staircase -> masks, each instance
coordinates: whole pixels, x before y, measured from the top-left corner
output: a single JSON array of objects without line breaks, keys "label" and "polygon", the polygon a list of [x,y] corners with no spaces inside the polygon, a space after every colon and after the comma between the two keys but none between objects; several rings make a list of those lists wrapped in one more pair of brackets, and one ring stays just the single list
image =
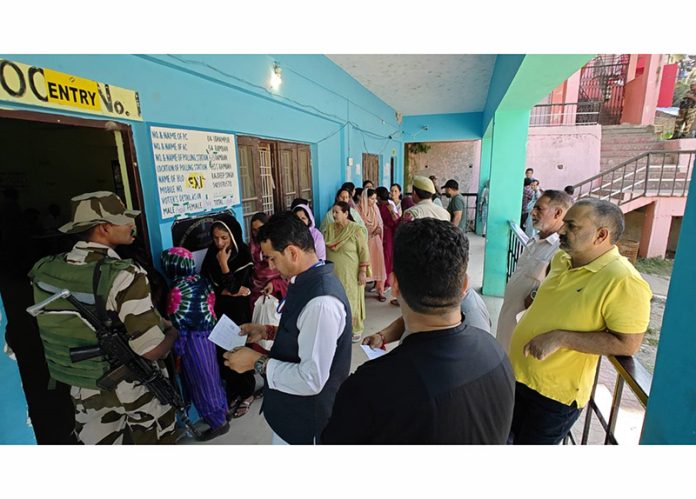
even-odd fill
[{"label": "staircase", "polygon": [[[577,198],[592,197],[608,200],[620,206],[625,213],[651,201],[649,198],[660,197],[686,197],[689,190],[696,150],[653,150],[640,153],[574,186]],[[649,143],[636,140],[635,142],[625,142],[626,147],[631,145],[637,149],[625,149],[625,151],[637,151],[638,145]],[[640,198],[646,198],[644,203],[634,203]],[[637,136],[644,132],[636,132]],[[615,158],[619,157],[617,152]]]},{"label": "staircase", "polygon": [[600,154],[600,171],[606,171],[643,153],[663,150],[665,141],[659,139],[655,129],[654,125],[643,126],[639,125],[613,125],[611,126],[602,126],[601,156]]}]

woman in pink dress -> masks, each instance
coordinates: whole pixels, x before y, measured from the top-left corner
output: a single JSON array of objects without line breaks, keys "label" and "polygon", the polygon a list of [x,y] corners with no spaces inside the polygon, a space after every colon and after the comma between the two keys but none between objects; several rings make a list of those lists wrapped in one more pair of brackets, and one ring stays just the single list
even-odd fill
[{"label": "woman in pink dress", "polygon": [[375,281],[378,295],[377,299],[381,302],[387,301],[384,295],[384,282],[387,277],[384,260],[383,239],[383,221],[376,203],[377,197],[374,189],[367,189],[362,193],[358,210],[367,228],[368,234],[368,247],[370,256],[372,275],[367,282]]},{"label": "woman in pink dress", "polygon": [[378,206],[383,224],[383,249],[386,277],[384,288],[386,289],[390,287],[389,277],[392,271],[393,253],[393,236],[401,218],[393,204],[389,202],[390,198],[389,191],[384,187],[377,187],[376,192]]}]

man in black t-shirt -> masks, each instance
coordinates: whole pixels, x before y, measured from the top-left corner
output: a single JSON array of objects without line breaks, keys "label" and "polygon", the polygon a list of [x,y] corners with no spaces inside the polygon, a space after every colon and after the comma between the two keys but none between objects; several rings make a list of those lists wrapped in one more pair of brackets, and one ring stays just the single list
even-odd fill
[{"label": "man in black t-shirt", "polygon": [[515,383],[507,356],[491,335],[479,329],[463,325],[460,304],[467,287],[468,240],[462,231],[445,221],[425,217],[400,226],[395,234],[392,289],[400,304],[406,329],[399,346],[380,358],[365,363],[343,383],[336,397],[331,418],[321,437],[321,443],[332,444],[505,444],[512,420]]}]

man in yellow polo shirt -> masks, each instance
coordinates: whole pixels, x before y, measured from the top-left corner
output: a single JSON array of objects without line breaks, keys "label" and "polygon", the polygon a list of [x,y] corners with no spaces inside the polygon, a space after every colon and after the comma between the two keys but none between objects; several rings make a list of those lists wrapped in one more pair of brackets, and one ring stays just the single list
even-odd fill
[{"label": "man in yellow polo shirt", "polygon": [[509,353],[516,379],[515,406],[509,444],[558,444],[566,436],[589,399],[599,355],[632,355],[638,350],[649,322],[651,292],[648,285],[627,259],[620,255],[615,244],[624,230],[623,214],[617,206],[609,202],[588,198],[576,202],[564,217],[564,224],[559,231],[560,249],[552,259],[550,272],[539,288],[533,303],[514,330]]}]

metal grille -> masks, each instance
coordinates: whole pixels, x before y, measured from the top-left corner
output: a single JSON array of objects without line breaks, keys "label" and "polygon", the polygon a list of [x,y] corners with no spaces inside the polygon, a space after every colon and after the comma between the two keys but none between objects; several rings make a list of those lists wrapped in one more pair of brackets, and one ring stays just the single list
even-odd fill
[{"label": "metal grille", "polygon": [[624,97],[624,88],[627,78],[629,58],[629,54],[611,55],[602,54],[597,56],[584,66],[581,71],[578,102],[579,110],[582,103],[601,102],[598,121],[602,125],[614,125],[620,123]]},{"label": "metal grille", "polygon": [[598,123],[602,102],[598,101],[589,101],[581,103],[543,104],[533,106],[530,117],[530,127],[558,126],[592,125]]},{"label": "metal grille", "polygon": [[274,211],[273,192],[275,188],[272,174],[271,157],[271,152],[270,145],[263,145],[259,147],[259,159],[262,194],[262,211],[268,214],[272,214]]},{"label": "metal grille", "polygon": [[509,242],[507,260],[506,282],[508,281],[516,269],[518,260],[524,249],[524,248],[528,241],[528,237],[515,222],[509,221],[510,230],[509,235]]}]

